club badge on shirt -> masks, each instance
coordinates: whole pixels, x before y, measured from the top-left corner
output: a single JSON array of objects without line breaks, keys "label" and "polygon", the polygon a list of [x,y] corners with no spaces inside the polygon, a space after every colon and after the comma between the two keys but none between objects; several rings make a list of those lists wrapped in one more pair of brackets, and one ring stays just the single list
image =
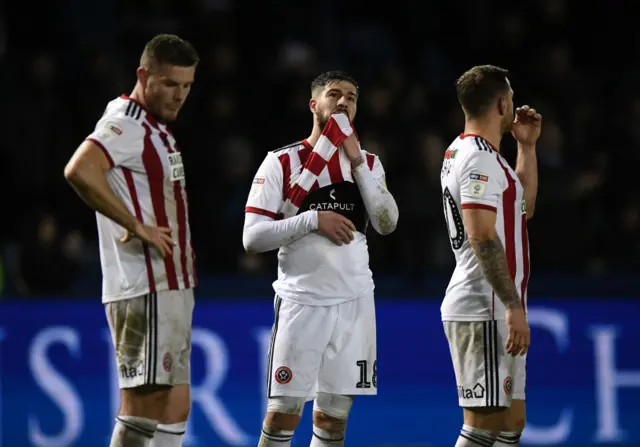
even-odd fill
[{"label": "club badge on shirt", "polygon": [[170,175],[171,181],[179,181],[185,179],[184,165],[183,167],[182,157],[180,153],[169,153],[168,156]]}]

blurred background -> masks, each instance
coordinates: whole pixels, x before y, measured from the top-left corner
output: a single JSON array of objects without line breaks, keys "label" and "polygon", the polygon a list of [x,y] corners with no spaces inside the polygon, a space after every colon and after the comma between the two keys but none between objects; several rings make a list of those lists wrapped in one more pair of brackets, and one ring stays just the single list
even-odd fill
[{"label": "blurred background", "polygon": [[[540,350],[530,354],[541,362],[530,370],[531,386],[542,398],[531,403],[538,425],[557,428],[545,436],[531,425],[527,442],[542,444],[640,443],[637,433],[625,433],[622,417],[640,417],[617,387],[625,387],[637,401],[640,363],[620,346],[639,336],[634,319],[640,283],[640,183],[636,172],[640,156],[639,30],[632,2],[616,0],[586,4],[571,0],[507,1],[476,0],[379,3],[368,1],[105,0],[100,2],[59,0],[37,4],[6,1],[0,9],[1,136],[2,171],[0,188],[7,192],[0,227],[0,346],[4,336],[14,355],[5,370],[4,389],[29,395],[45,421],[37,429],[58,440],[49,444],[34,435],[29,412],[0,417],[21,435],[13,440],[5,427],[3,445],[96,445],[96,433],[107,438],[110,423],[98,402],[75,390],[79,400],[98,412],[80,424],[75,439],[67,429],[69,398],[48,399],[38,378],[25,382],[22,375],[72,374],[65,384],[89,388],[105,379],[108,346],[98,332],[105,324],[99,303],[101,278],[94,216],[63,180],[63,167],[75,149],[92,130],[109,100],[132,90],[143,44],[157,33],[174,33],[191,41],[202,56],[193,91],[173,129],[181,145],[186,168],[199,279],[197,316],[204,330],[221,335],[233,365],[232,389],[251,379],[251,393],[227,415],[252,436],[258,431],[261,382],[252,376],[259,357],[246,361],[250,332],[271,325],[271,284],[276,274],[276,254],[245,255],[241,242],[245,203],[252,179],[266,152],[309,136],[312,120],[308,107],[310,81],[320,72],[336,68],[350,72],[362,85],[355,125],[366,149],[380,156],[401,212],[397,231],[384,238],[369,230],[371,265],[380,302],[381,354],[387,345],[401,367],[413,389],[402,388],[390,365],[386,372],[392,391],[365,414],[377,418],[393,407],[422,420],[406,402],[411,394],[432,402],[421,411],[446,405],[451,417],[451,432],[384,439],[387,446],[453,445],[459,424],[452,375],[439,321],[438,305],[454,265],[443,217],[439,178],[443,152],[463,128],[463,118],[455,97],[454,80],[471,65],[492,63],[510,69],[516,105],[530,104],[544,115],[543,132],[537,148],[540,184],[535,218],[530,223],[532,320],[540,322]],[[433,336],[438,339],[421,354],[435,356],[434,364],[424,358],[412,367],[395,341]],[[226,438],[215,430],[195,429],[190,445],[251,445],[249,438]],[[47,328],[73,331],[46,333],[43,343],[65,343],[69,352],[49,361],[45,351],[34,354],[34,344]],[[204,428],[212,411],[205,396],[193,418]],[[356,421],[353,445],[378,446],[363,428],[361,445]],[[514,162],[516,145],[508,134],[502,143],[506,158]],[[85,365],[97,348],[106,352],[96,367]],[[440,402],[431,395],[441,385],[448,390]],[[222,358],[202,337],[203,352]],[[542,361],[558,366],[552,377],[542,367]],[[565,402],[582,409],[567,417]],[[196,351],[194,363],[207,365]],[[211,370],[194,368],[196,376]],[[407,322],[400,326],[390,315]]]},{"label": "blurred background", "polygon": [[[18,296],[99,293],[100,282],[94,217],[65,182],[61,171],[76,147],[91,132],[108,101],[133,89],[140,53],[146,41],[157,32],[176,33],[192,41],[203,58],[195,86],[179,121],[173,126],[183,148],[187,172],[199,274],[204,286],[208,277],[237,276],[274,278],[275,255],[244,255],[241,241],[243,210],[251,180],[266,152],[309,135],[313,121],[308,106],[310,81],[321,71],[337,68],[351,72],[362,85],[356,126],[366,148],[380,156],[402,213],[398,231],[384,239],[371,232],[372,268],[382,288],[385,277],[403,278],[402,293],[424,292],[425,277],[449,277],[453,263],[440,203],[439,171],[444,150],[463,128],[463,118],[455,97],[454,79],[474,64],[493,63],[510,69],[516,104],[531,104],[544,115],[544,131],[538,146],[540,188],[537,212],[530,228],[534,290],[545,275],[579,275],[581,279],[638,272],[640,239],[634,236],[640,217],[640,184],[633,180],[640,153],[640,95],[636,87],[639,64],[635,56],[640,40],[633,26],[634,15],[620,2],[608,1],[606,11],[563,0],[512,3],[507,1],[399,2],[391,9],[359,1],[289,2],[285,0],[255,3],[229,0],[145,1],[106,1],[99,4],[68,0],[39,5],[37,16],[23,6],[7,6],[1,75],[7,88],[3,96],[2,181],[19,204],[1,221],[5,295]],[[515,156],[514,140],[506,135],[503,149],[508,158]],[[427,292],[442,294],[441,281]],[[275,114],[292,125],[279,126]]]}]

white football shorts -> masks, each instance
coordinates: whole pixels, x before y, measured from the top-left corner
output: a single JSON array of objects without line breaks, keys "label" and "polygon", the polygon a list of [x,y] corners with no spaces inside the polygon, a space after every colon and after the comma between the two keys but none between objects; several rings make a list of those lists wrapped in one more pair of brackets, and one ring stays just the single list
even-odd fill
[{"label": "white football shorts", "polygon": [[268,397],[281,396],[314,398],[317,392],[342,395],[377,395],[377,373],[376,328],[374,299],[372,293],[361,298],[330,306],[314,306],[298,304],[276,296],[274,305],[275,315],[268,360]]},{"label": "white football shorts", "polygon": [[190,366],[192,319],[194,304],[194,294],[192,288],[184,290],[168,290],[151,293],[129,299],[105,303],[105,310],[114,346],[119,376],[120,388],[133,388],[145,385],[169,385],[190,384]]},{"label": "white football shorts", "polygon": [[507,330],[505,320],[493,320],[491,321],[444,321],[444,330],[449,343],[450,351],[457,385],[459,405],[463,407],[510,407],[512,399],[525,400],[526,372],[526,356],[512,356],[506,352]]}]

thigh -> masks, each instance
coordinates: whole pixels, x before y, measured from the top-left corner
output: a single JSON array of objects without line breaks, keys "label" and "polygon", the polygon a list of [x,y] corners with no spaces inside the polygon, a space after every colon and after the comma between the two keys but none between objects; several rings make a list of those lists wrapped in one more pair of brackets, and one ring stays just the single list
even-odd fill
[{"label": "thigh", "polygon": [[335,324],[335,306],[311,306],[299,304],[276,297],[274,307],[275,315],[269,352],[267,393],[268,397],[284,396],[309,398],[313,396],[322,356],[328,344],[332,329]]},{"label": "thigh", "polygon": [[338,305],[338,319],[328,347],[324,354],[318,381],[318,391],[330,394],[343,395],[377,395],[378,378],[377,373],[377,353],[375,307],[373,294],[365,297]]},{"label": "thigh", "polygon": [[194,303],[194,297],[193,288],[173,291],[158,292],[158,308],[160,312],[158,318],[158,358],[162,360],[156,373],[157,380],[162,384],[172,385],[190,385],[190,369],[192,322]]},{"label": "thigh", "polygon": [[189,383],[191,346],[191,324],[193,312],[193,290],[167,290],[121,301],[106,304],[107,317],[114,343],[119,372],[120,388],[133,388],[145,385],[166,385],[171,386]]},{"label": "thigh", "polygon": [[105,311],[113,342],[117,365],[120,388],[133,388],[145,385],[152,384],[152,376],[149,351],[152,338],[151,321],[150,317],[153,300],[151,294],[112,302],[105,303]]},{"label": "thigh", "polygon": [[513,381],[515,369],[515,358],[506,352],[506,327],[504,321],[481,321],[473,322],[445,321],[444,326],[450,349],[457,385],[459,403],[460,407],[509,407],[512,399]]}]

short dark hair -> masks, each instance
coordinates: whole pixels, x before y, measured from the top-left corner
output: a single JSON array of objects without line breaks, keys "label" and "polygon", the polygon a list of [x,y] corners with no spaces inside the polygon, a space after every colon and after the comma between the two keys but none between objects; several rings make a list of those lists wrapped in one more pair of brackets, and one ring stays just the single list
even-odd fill
[{"label": "short dark hair", "polygon": [[473,67],[460,76],[456,83],[456,88],[458,100],[466,115],[471,118],[475,118],[480,116],[487,112],[493,105],[495,100],[501,95],[507,92],[510,88],[507,78],[509,74],[508,70],[492,65],[482,65]]},{"label": "short dark hair", "polygon": [[311,91],[312,95],[319,89],[321,89],[325,87],[329,84],[333,82],[347,81],[355,86],[357,91],[359,90],[359,85],[355,79],[349,74],[343,71],[337,70],[332,70],[320,74],[312,81],[311,86]]},{"label": "short dark hair", "polygon": [[184,67],[196,66],[199,62],[199,55],[191,43],[175,35],[167,34],[159,34],[152,38],[145,46],[141,59],[141,65],[149,67],[165,64]]}]

